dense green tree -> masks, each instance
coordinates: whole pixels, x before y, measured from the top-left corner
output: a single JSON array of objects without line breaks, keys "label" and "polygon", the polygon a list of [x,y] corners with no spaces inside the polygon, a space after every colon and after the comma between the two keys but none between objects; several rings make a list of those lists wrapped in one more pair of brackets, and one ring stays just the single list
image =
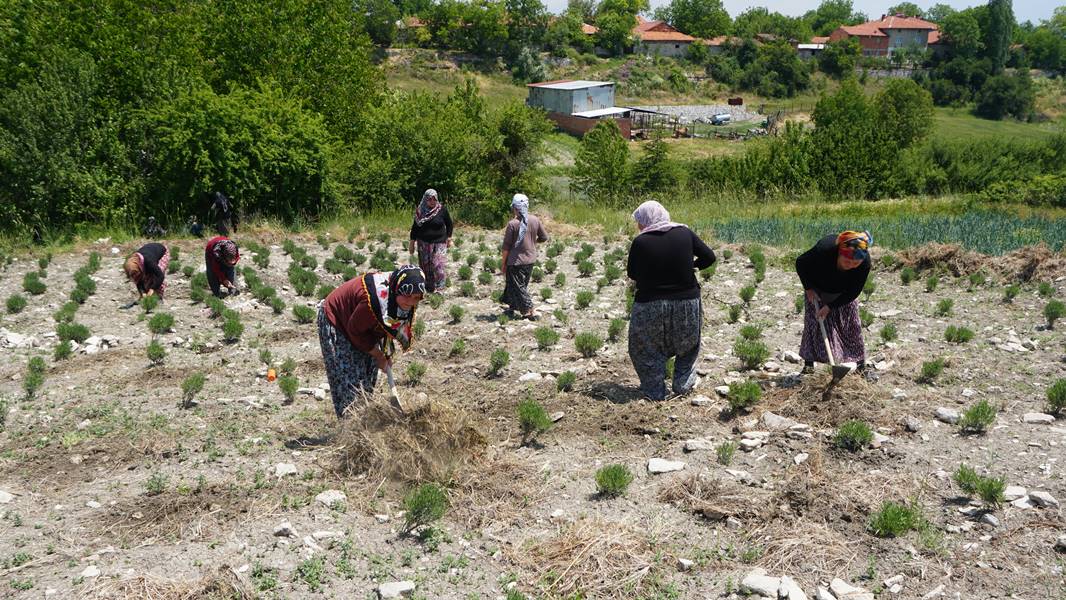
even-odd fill
[{"label": "dense green tree", "polygon": [[596,25],[599,30],[596,35],[597,45],[613,55],[622,55],[632,44],[632,30],[636,23],[635,15],[612,12],[606,12],[598,15],[596,19]]},{"label": "dense green tree", "polygon": [[582,28],[583,21],[575,14],[567,12],[557,18],[549,24],[545,35],[544,44],[547,50],[556,56],[562,57],[566,55],[567,49],[571,47],[581,52],[589,52],[593,50],[592,36],[586,35]]},{"label": "dense green tree", "polygon": [[597,4],[595,0],[568,0],[567,5],[566,14],[571,14],[577,17],[587,23],[592,23],[596,15]]},{"label": "dense green tree", "polygon": [[508,40],[507,12],[503,0],[473,0],[465,6],[463,14],[463,25],[459,36],[461,40],[461,49],[486,57],[494,57],[502,55]]},{"label": "dense green tree", "polygon": [[397,28],[396,23],[402,16],[398,7],[390,0],[360,0],[357,6],[357,10],[362,11],[364,27],[373,44],[384,47],[391,46],[396,36]]},{"label": "dense green tree", "polygon": [[929,92],[910,79],[890,79],[874,99],[874,105],[883,123],[891,123],[892,127],[888,127],[888,133],[900,150],[912,147],[925,138],[931,133],[934,123],[934,110],[932,98]]},{"label": "dense green tree", "polygon": [[549,15],[541,0],[505,0],[507,36],[510,43],[515,48],[539,48],[543,43],[547,29]]},{"label": "dense green tree", "polygon": [[865,20],[865,15],[855,12],[851,0],[823,0],[817,9],[808,12],[804,17],[810,24],[812,30],[818,35],[828,35],[839,26],[858,23]]},{"label": "dense green tree", "polygon": [[790,17],[777,12],[771,12],[763,7],[752,7],[737,15],[733,23],[733,35],[745,38],[751,38],[760,33],[770,33],[789,40],[807,41],[812,37],[813,33],[809,23],[801,18]]},{"label": "dense green tree", "polygon": [[984,118],[998,120],[1010,116],[1019,119],[1026,119],[1030,117],[1033,111],[1035,103],[1035,91],[1030,77],[1027,70],[1020,70],[1012,76],[998,75],[989,78],[977,94],[975,100],[975,113]]},{"label": "dense green tree", "polygon": [[629,153],[628,142],[622,136],[617,124],[612,120],[603,120],[583,138],[575,161],[574,174],[574,188],[586,194],[591,201],[602,203],[615,203],[621,201],[629,187]]},{"label": "dense green tree", "polygon": [[667,22],[672,26],[685,33],[697,37],[710,38],[726,34],[730,29],[732,24],[730,16],[723,6],[721,0],[671,0],[670,3],[656,10],[655,14],[656,18]]},{"label": "dense green tree", "polygon": [[756,59],[746,67],[741,78],[741,85],[746,89],[757,91],[759,94],[770,97],[791,97],[810,86],[810,66],[798,57],[795,51],[787,41],[780,40],[759,46]]},{"label": "dense green tree", "polygon": [[1025,39],[1024,46],[1033,67],[1060,72],[1066,71],[1066,35],[1058,33],[1047,27],[1040,27],[1035,30]]},{"label": "dense green tree", "polygon": [[826,74],[838,79],[851,75],[862,55],[861,46],[856,38],[848,38],[834,42],[830,42],[817,57],[819,68]]},{"label": "dense green tree", "polygon": [[951,47],[953,55],[965,57],[974,57],[983,49],[983,37],[976,16],[970,11],[962,11],[950,14],[942,21],[941,28],[945,40]]},{"label": "dense green tree", "polygon": [[819,187],[827,194],[846,197],[876,197],[886,186],[889,172],[900,151],[889,133],[891,129],[881,119],[874,104],[867,99],[858,83],[853,78],[844,81],[837,93],[824,96],[818,102],[812,115],[816,128],[811,138]]},{"label": "dense green tree", "polygon": [[939,3],[931,6],[925,13],[925,18],[930,21],[940,24],[949,16],[958,11],[950,5]]},{"label": "dense green tree", "polygon": [[998,73],[1003,69],[1007,61],[1015,22],[1013,13],[1011,0],[989,0],[988,7],[989,20],[987,28],[984,32],[985,36],[985,45],[986,55],[991,59],[993,72]]},{"label": "dense green tree", "polygon": [[901,14],[908,16],[922,18],[924,17],[924,13],[918,5],[912,2],[906,1],[887,8],[886,14],[892,15]]},{"label": "dense green tree", "polygon": [[609,13],[626,14],[635,16],[640,13],[647,12],[650,6],[649,0],[601,0],[597,7],[596,14],[601,15],[605,13]]},{"label": "dense green tree", "polygon": [[643,154],[638,160],[632,172],[632,185],[639,193],[648,194],[663,192],[674,189],[678,186],[680,179],[679,169],[669,156],[669,146],[660,136],[644,144]]}]

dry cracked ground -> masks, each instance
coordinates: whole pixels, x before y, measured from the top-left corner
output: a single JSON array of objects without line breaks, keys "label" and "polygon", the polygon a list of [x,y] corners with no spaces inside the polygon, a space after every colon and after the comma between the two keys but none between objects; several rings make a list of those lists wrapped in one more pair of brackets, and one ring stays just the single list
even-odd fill
[{"label": "dry cracked ground", "polygon": [[[377,405],[339,425],[332,413],[314,323],[298,324],[290,307],[318,302],[292,292],[280,236],[263,233],[254,239],[272,249],[267,269],[243,260],[288,305],[279,315],[247,293],[225,300],[246,326],[238,342],[228,342],[204,305],[190,302],[190,278],[177,269],[162,307],[175,318],[171,331],[158,336],[167,357],[154,367],[145,354],[152,335],[141,307],[119,310],[132,296],[120,273],[121,257],[136,247],[103,240],[53,258],[37,297],[21,292],[24,273],[37,270],[37,258],[24,256],[0,271],[0,297],[24,293],[29,306],[0,320],[0,395],[4,399],[0,449],[0,596],[7,598],[376,598],[402,595],[419,598],[811,598],[1064,598],[1064,420],[1044,416],[1047,388],[1065,373],[1066,337],[1046,327],[1036,281],[1025,283],[1012,303],[1003,302],[1003,281],[977,284],[944,273],[935,291],[925,292],[925,270],[908,287],[901,284],[899,265],[875,268],[876,290],[861,302],[873,317],[865,334],[877,381],[851,375],[825,397],[826,372],[800,379],[793,359],[802,326],[793,301],[800,291],[786,252],[770,250],[765,279],[733,324],[728,311],[756,274],[742,248],[719,246],[718,270],[702,283],[706,309],[698,393],[653,404],[639,399],[623,332],[586,359],[575,349],[574,336],[589,331],[605,338],[610,320],[626,315],[624,275],[596,293],[606,253],[626,250],[625,239],[563,238],[557,269],[530,287],[551,289],[539,322],[503,321],[491,294],[503,287],[498,273],[479,283],[485,256],[495,256],[499,235],[464,229],[450,265],[452,283],[438,308],[423,304],[424,337],[397,364],[401,395],[422,406],[403,416]],[[54,360],[56,314],[75,286],[71,274],[88,263],[91,251],[102,255],[94,293],[75,313],[92,334],[68,359]],[[415,482],[429,477],[445,485],[450,505],[442,520],[405,536],[402,498]],[[322,266],[340,244],[368,257],[382,246],[404,258],[403,240],[291,238],[319,260],[316,273],[329,286],[342,280]],[[731,349],[743,325],[759,324],[771,357],[764,367],[745,371]],[[1007,485],[1004,501],[987,505],[952,478],[962,463]],[[265,348],[277,364],[292,357],[302,390],[289,405],[258,356]],[[549,430],[526,438],[519,430],[515,407],[531,397],[556,419]],[[624,495],[609,498],[597,493],[595,473],[609,463],[625,465],[635,477]],[[763,396],[748,411],[732,411],[718,387],[751,379],[759,383]],[[984,400],[997,411],[984,433],[966,433],[950,420]],[[837,446],[836,430],[852,419],[866,422],[876,435],[853,452]],[[200,371],[207,379],[192,408],[181,408],[182,381]],[[29,359],[44,357],[43,385],[31,397],[25,391]],[[179,263],[203,270],[200,242],[181,241]],[[572,258],[584,242],[592,245],[593,274],[581,277]],[[932,382],[918,383],[922,363],[942,356],[947,366]],[[966,344],[944,341],[946,326],[968,326],[976,335]],[[558,343],[540,350],[533,331],[542,326],[559,333]],[[473,296],[462,297],[458,269],[470,259]],[[490,354],[504,348],[511,359],[499,374],[490,374]],[[879,514],[901,528],[893,535],[874,535]],[[566,370],[577,374],[572,391],[557,391],[557,377]],[[413,361],[427,366],[417,384],[405,372]],[[587,308],[575,305],[583,289],[596,294]],[[937,316],[937,303],[952,298],[951,314]],[[886,343],[879,334],[889,324],[898,338]],[[904,507],[898,514],[881,513],[886,501]],[[455,304],[466,309],[458,323],[449,314]]]}]

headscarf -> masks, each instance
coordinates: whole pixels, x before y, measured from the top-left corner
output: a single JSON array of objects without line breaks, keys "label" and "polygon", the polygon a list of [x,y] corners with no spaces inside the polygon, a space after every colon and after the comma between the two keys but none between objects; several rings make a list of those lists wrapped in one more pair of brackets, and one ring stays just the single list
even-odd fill
[{"label": "headscarf", "polygon": [[633,218],[641,227],[641,234],[653,232],[666,231],[679,227],[686,227],[681,223],[671,222],[669,212],[658,201],[650,200],[641,204],[632,214]]},{"label": "headscarf", "polygon": [[[420,202],[415,212],[415,221],[418,226],[421,226],[434,218],[442,210],[442,204],[435,189],[427,189],[424,193]],[[428,200],[431,198],[438,200],[436,206],[431,209],[428,206]]]},{"label": "headscarf", "polygon": [[847,230],[839,234],[836,241],[839,255],[852,260],[866,261],[869,257],[868,249],[873,243],[872,235],[867,231],[859,232]]},{"label": "headscarf", "polygon": [[511,208],[515,210],[518,214],[519,226],[519,230],[514,243],[513,247],[517,249],[524,239],[528,228],[528,220],[529,200],[526,195],[519,193],[515,193],[512,199]]},{"label": "headscarf", "polygon": [[240,258],[238,248],[234,241],[227,239],[223,239],[215,243],[212,249],[213,254],[217,260],[224,264],[229,265],[231,260]]},{"label": "headscarf", "polygon": [[397,296],[403,295],[426,294],[424,274],[420,268],[405,264],[391,273],[369,273],[365,275],[363,281],[372,311],[379,325],[387,335],[382,342],[382,347],[386,355],[391,355],[395,348],[394,342],[399,342],[404,351],[409,349],[413,340],[413,325],[415,318],[415,308],[405,312],[397,303]]}]

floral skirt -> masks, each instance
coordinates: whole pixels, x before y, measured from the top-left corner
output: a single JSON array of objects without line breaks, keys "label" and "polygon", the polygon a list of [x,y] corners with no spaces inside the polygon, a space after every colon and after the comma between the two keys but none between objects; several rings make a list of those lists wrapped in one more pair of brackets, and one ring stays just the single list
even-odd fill
[{"label": "floral skirt", "polygon": [[628,340],[628,352],[634,368],[640,380],[641,392],[650,400],[663,400],[666,395],[665,379],[667,362],[671,357],[675,358],[672,386],[675,393],[682,394],[691,390],[696,381],[695,365],[698,360],[701,342],[702,316],[702,304],[699,298],[682,300],[660,300],[634,303],[631,313]]},{"label": "floral skirt", "polygon": [[432,292],[443,289],[446,285],[447,243],[428,243],[417,240],[417,249],[420,267],[425,275],[427,292]]},{"label": "floral skirt", "polygon": [[[854,300],[847,305],[831,308],[825,320],[825,327],[833,357],[837,363],[852,362],[862,362],[865,358],[865,350],[858,301]],[[813,305],[805,299],[804,325],[799,354],[805,361],[825,363],[829,362],[821,332]]]},{"label": "floral skirt", "polygon": [[330,323],[320,303],[317,319],[320,344],[335,411],[338,417],[343,417],[347,409],[359,398],[365,403],[373,392],[377,381],[378,369],[373,357],[353,347],[347,338]]}]

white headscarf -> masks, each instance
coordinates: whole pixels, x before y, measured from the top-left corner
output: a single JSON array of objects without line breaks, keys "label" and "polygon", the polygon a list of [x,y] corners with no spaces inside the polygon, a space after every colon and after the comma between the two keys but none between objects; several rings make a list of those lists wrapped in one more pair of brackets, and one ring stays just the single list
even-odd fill
[{"label": "white headscarf", "polygon": [[660,231],[667,231],[679,227],[685,227],[685,225],[671,221],[668,211],[657,201],[651,200],[643,203],[634,211],[632,215],[635,220],[641,227],[641,234]]},{"label": "white headscarf", "polygon": [[528,211],[529,207],[529,200],[527,196],[520,193],[515,193],[512,199],[511,208],[518,213],[517,217],[520,223],[518,234],[513,247],[517,248],[522,242],[527,232]]}]

